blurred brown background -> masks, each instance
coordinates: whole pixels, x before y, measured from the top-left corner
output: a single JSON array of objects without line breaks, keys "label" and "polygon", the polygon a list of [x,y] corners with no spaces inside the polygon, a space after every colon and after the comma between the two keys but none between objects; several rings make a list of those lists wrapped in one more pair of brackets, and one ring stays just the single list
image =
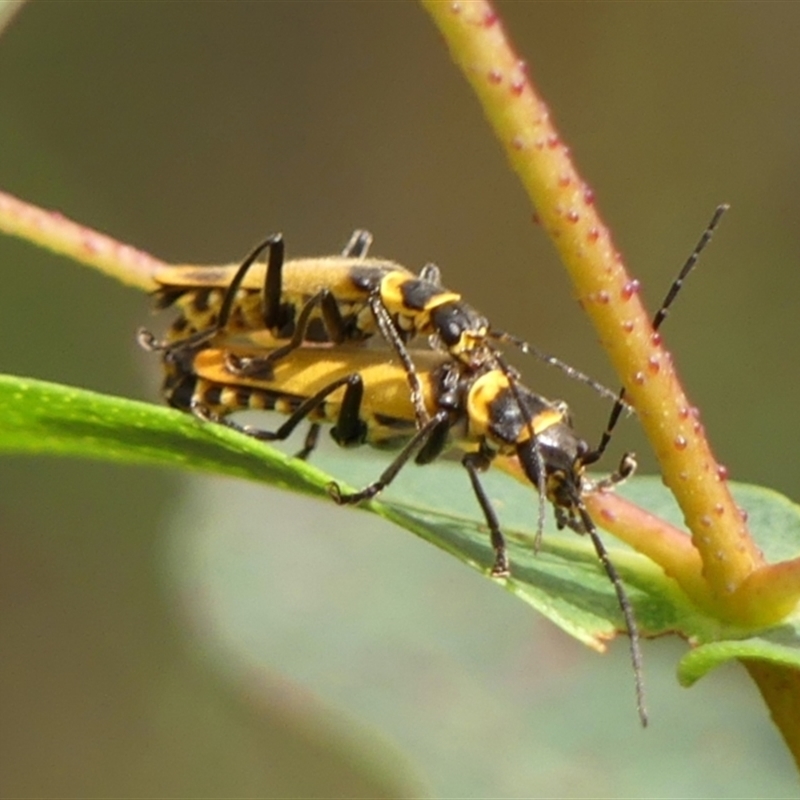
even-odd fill
[{"label": "blurred brown background", "polygon": [[[792,768],[754,690],[736,669],[721,670],[687,693],[673,682],[681,642],[661,641],[645,647],[653,727],[643,734],[637,727],[627,655],[621,642],[605,659],[585,650],[503,592],[412,537],[361,515],[236,482],[96,464],[17,458],[0,462],[0,793],[4,796],[707,796],[784,796],[797,790]],[[373,230],[376,251],[415,268],[430,260],[493,321],[613,385],[615,380],[505,159],[428,19],[413,2],[69,3],[27,4],[0,38],[0,187],[172,261],[235,262],[260,236],[281,229],[293,256],[337,251],[355,226]],[[502,3],[497,4],[651,307],[655,306],[720,201],[733,207],[669,320],[665,335],[718,453],[734,477],[798,497],[800,297],[800,4]],[[137,350],[132,331],[150,321],[147,298],[19,241],[0,239],[0,370],[156,401],[154,360]],[[523,363],[529,382],[572,403],[580,430],[591,440],[601,430],[608,404],[536,364]],[[635,448],[646,472],[655,469],[632,419],[620,430],[614,452]]]}]

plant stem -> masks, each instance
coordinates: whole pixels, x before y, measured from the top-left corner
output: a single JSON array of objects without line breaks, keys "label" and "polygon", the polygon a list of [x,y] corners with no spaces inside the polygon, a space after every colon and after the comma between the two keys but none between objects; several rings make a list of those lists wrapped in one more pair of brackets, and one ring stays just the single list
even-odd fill
[{"label": "plant stem", "polygon": [[153,273],[166,264],[148,254],[68,219],[59,212],[46,210],[29,204],[4,192],[0,192],[0,232],[21,238],[98,270],[118,280],[124,284],[151,292],[158,287],[152,277]]},{"label": "plant stem", "polygon": [[631,279],[604,223],[598,215],[593,192],[578,174],[543,102],[535,90],[525,63],[514,53],[492,4],[483,0],[463,2],[420,1],[445,38],[453,58],[470,83],[537,212],[537,218],[552,239],[572,279],[578,299],[595,326],[660,461],[664,479],[680,504],[702,563],[702,575],[721,605],[763,561],[728,490],[726,470],[718,465],[707,442],[696,411],[686,397],[676,375],[670,354],[664,349],[639,298],[637,281]]}]

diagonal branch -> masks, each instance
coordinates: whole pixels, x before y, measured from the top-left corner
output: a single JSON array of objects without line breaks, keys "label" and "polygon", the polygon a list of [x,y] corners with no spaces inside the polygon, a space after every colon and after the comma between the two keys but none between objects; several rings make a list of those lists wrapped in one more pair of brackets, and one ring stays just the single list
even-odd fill
[{"label": "diagonal branch", "polygon": [[420,0],[446,40],[452,56],[478,96],[485,113],[537,211],[538,219],[553,241],[571,276],[578,300],[591,319],[654,448],[666,483],[680,504],[702,563],[702,575],[721,606],[763,561],[727,486],[727,471],[715,461],[696,410],[687,399],[659,334],[654,334],[648,316],[638,296],[638,283],[629,276],[608,230],[598,213],[593,192],[579,175],[542,99],[538,95],[523,61],[514,53],[492,4],[483,0],[448,2]]}]

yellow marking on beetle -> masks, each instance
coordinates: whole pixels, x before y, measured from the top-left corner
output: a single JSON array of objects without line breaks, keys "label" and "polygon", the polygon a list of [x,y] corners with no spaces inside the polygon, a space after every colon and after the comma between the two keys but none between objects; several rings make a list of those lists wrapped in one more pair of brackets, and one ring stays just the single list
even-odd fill
[{"label": "yellow marking on beetle", "polygon": [[423,310],[408,308],[405,303],[403,293],[403,285],[407,283],[409,279],[420,280],[417,276],[412,275],[403,269],[403,271],[393,271],[386,275],[380,283],[380,296],[389,313],[403,313],[411,316],[415,316],[432,311],[441,306],[448,303],[456,303],[461,301],[461,295],[451,291],[443,289],[429,298]]},{"label": "yellow marking on beetle", "polygon": [[[335,255],[285,260],[282,269],[284,284],[293,292],[312,295],[325,288],[330,289],[338,298],[356,300],[363,299],[363,292],[357,291],[350,281],[350,271],[352,267],[382,269],[403,273],[408,277],[415,277],[407,268],[391,260],[379,258],[358,258]],[[203,265],[178,264],[165,266],[155,272],[154,277],[163,289],[184,287],[188,290],[199,288],[228,288],[241,264],[201,266]],[[241,288],[259,293],[264,287],[267,265],[263,262],[255,262],[243,277]]]},{"label": "yellow marking on beetle", "polygon": [[[208,348],[198,351],[191,368],[198,377],[220,385],[249,387],[289,396],[305,398],[312,396],[340,378],[358,372],[364,383],[364,411],[413,422],[415,418],[404,367],[395,356],[388,358],[382,353],[380,358],[376,358],[375,352],[365,348],[321,346],[302,348],[274,365],[272,378],[268,379],[240,375],[230,371],[227,366],[227,353],[242,358],[264,355],[259,349],[233,347],[224,349]],[[421,365],[420,380],[425,406],[432,415],[436,410],[436,392],[433,380],[433,371],[447,361],[447,356],[433,351],[424,351],[414,356]],[[326,398],[326,404],[334,408],[341,405],[344,392],[343,386]]]},{"label": "yellow marking on beetle", "polygon": [[520,443],[529,439],[531,430],[535,436],[538,436],[551,427],[564,422],[564,415],[559,409],[549,408],[544,411],[534,416],[530,421],[530,426],[524,426],[522,434],[518,440]]},{"label": "yellow marking on beetle", "polygon": [[510,384],[506,375],[496,370],[488,372],[474,381],[469,391],[466,404],[469,414],[469,425],[471,433],[479,437],[487,435],[491,421],[491,406],[501,392],[509,389]]},{"label": "yellow marking on beetle", "polygon": [[[503,395],[507,395],[513,401],[514,394],[508,374],[494,368],[474,380],[468,392],[467,403],[470,433],[475,436],[490,436],[492,427],[496,424],[495,417],[496,412],[495,407]],[[537,437],[552,426],[566,422],[566,410],[560,405],[554,405],[542,399],[542,410],[530,416],[526,424],[521,427],[516,443],[521,444],[529,440],[532,434]]]}]

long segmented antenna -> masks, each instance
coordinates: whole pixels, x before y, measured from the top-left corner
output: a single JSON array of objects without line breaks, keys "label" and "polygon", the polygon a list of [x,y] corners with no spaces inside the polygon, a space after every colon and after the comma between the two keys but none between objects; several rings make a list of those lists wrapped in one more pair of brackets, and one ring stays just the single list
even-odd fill
[{"label": "long segmented antenna", "polygon": [[608,553],[598,533],[591,517],[581,501],[577,501],[574,506],[580,517],[584,530],[592,540],[596,553],[604,568],[607,575],[614,587],[617,597],[619,606],[622,611],[630,641],[630,652],[632,667],[634,672],[637,709],[642,726],[646,727],[648,723],[643,676],[639,629],[629,599],[624,589],[620,576],[609,557]]},{"label": "long segmented antenna", "polygon": [[[525,341],[505,332],[493,330],[489,333],[490,337],[498,341],[510,344],[516,347],[524,353],[532,355],[543,362],[560,370],[572,379],[585,384],[602,396],[616,401],[620,399],[619,393],[603,385],[586,374],[554,356],[547,354]],[[623,402],[624,407],[630,409],[629,405]]]},{"label": "long segmented antenna", "polygon": [[[721,204],[716,209],[713,216],[694,249],[671,285],[659,309],[653,317],[652,326],[654,331],[658,330],[668,315],[671,306],[681,289],[687,277],[693,270],[697,263],[701,253],[710,242],[721,219],[730,206],[726,204]],[[612,434],[626,405],[624,401],[626,391],[624,387],[620,390],[599,445],[591,455],[591,459],[586,461],[587,464],[596,462],[602,455],[610,442]]]}]

